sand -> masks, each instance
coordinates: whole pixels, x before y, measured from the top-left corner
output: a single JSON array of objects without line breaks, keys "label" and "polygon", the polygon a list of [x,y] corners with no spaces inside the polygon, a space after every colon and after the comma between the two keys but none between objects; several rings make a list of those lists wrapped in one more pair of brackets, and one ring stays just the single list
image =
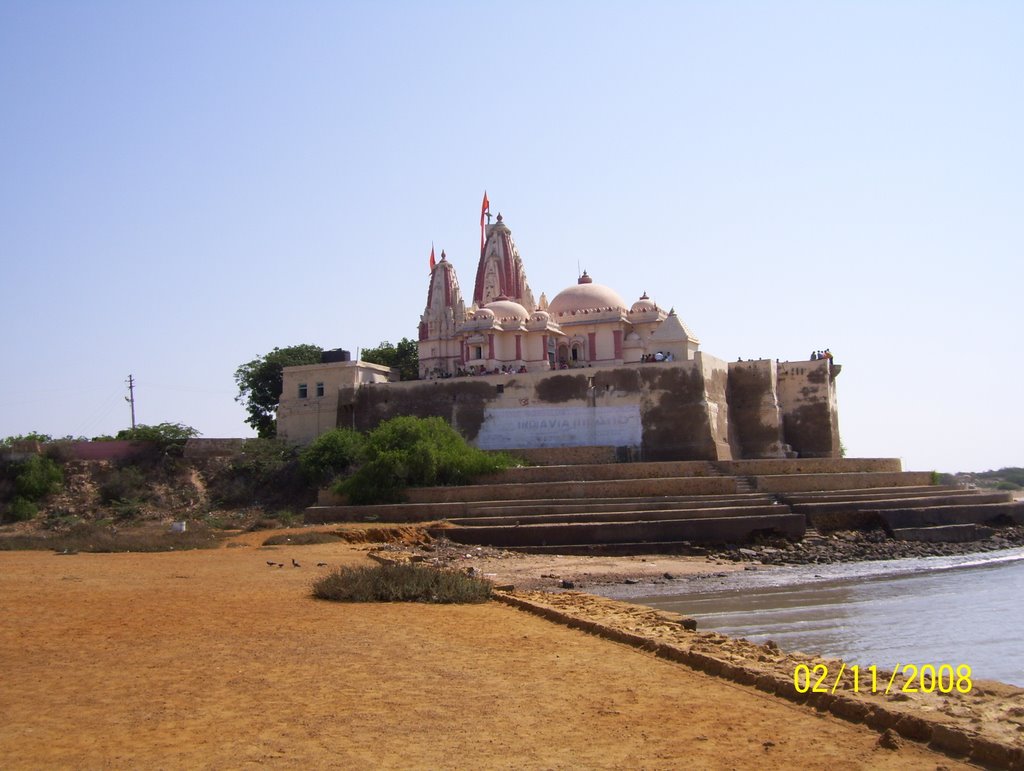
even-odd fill
[{"label": "sand", "polygon": [[329,565],[369,563],[365,546],[342,544],[259,549],[251,536],[237,548],[162,554],[57,555],[46,552],[0,553],[0,754],[5,768],[74,767],[236,768],[259,764],[285,768],[789,768],[957,768],[968,767],[906,740],[900,750],[883,749],[874,731],[494,602],[468,606],[340,604],[311,599],[309,583]]}]

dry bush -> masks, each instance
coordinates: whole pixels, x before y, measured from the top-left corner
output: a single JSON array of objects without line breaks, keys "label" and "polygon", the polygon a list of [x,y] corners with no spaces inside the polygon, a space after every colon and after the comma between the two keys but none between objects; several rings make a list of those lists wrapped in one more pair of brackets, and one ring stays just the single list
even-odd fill
[{"label": "dry bush", "polygon": [[492,587],[487,581],[460,573],[411,564],[407,565],[382,565],[373,567],[341,568],[319,580],[313,586],[313,596],[320,599],[353,602],[416,602],[439,603],[474,603],[488,601]]}]

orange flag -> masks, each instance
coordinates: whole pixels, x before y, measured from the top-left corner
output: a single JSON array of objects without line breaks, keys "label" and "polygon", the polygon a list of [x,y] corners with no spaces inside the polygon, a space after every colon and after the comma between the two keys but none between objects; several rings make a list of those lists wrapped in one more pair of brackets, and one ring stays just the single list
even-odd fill
[{"label": "orange flag", "polygon": [[435,258],[435,254],[434,245],[432,244],[431,252],[430,254],[429,263],[431,271],[434,269],[436,263]]}]

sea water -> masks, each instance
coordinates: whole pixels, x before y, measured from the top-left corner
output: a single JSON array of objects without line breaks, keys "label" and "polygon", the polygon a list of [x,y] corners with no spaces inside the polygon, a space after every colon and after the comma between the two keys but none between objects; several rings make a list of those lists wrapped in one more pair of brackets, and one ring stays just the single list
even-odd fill
[{"label": "sea water", "polygon": [[[793,567],[761,568],[707,580],[689,582],[685,594],[667,584],[659,594],[627,597],[631,601],[678,612],[696,619],[700,630],[712,630],[758,642],[773,640],[784,650],[814,653],[867,667],[873,665],[884,671],[907,665],[970,665],[973,678],[994,679],[1024,687],[1024,548],[969,555]],[[609,591],[607,595],[627,596],[625,591]]]}]

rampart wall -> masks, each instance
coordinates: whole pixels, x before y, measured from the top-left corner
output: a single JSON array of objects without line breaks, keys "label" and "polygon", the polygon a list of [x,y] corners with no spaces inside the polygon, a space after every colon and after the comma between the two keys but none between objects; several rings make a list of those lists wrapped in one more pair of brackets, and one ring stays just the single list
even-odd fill
[{"label": "rampart wall", "polygon": [[[768,361],[732,363],[698,352],[693,360],[420,381],[341,385],[319,409],[314,420],[283,396],[279,413],[279,435],[305,444],[324,431],[340,426],[366,431],[394,416],[440,417],[451,423],[466,439],[480,448],[517,451],[532,462],[599,463],[617,460],[669,461],[692,460],[727,461],[742,458],[839,457],[839,441],[834,392],[827,362],[803,362],[800,367]],[[330,413],[324,412],[328,404],[335,405]]]}]

